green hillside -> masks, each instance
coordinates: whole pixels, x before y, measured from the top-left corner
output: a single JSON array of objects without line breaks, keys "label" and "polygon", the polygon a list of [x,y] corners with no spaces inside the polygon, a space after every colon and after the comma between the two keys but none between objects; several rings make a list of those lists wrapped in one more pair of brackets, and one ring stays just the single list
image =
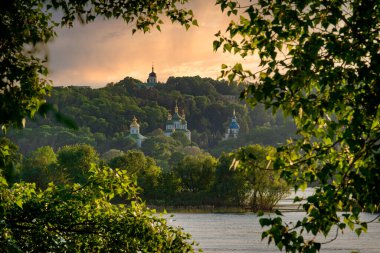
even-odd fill
[{"label": "green hillside", "polygon": [[[94,89],[82,86],[56,87],[52,89],[52,96],[47,100],[58,108],[60,112],[73,119],[78,126],[80,130],[71,130],[57,123],[53,117],[39,118],[28,122],[26,128],[22,131],[12,131],[6,135],[19,144],[21,152],[25,154],[39,147],[48,145],[56,149],[63,146],[78,143],[87,143],[95,147],[100,154],[112,149],[128,150],[136,147],[136,143],[127,137],[129,133],[129,126],[134,116],[139,120],[141,134],[150,137],[156,137],[162,134],[168,114],[172,113],[176,104],[185,113],[188,126],[192,136],[192,146],[197,146],[218,156],[222,151],[229,151],[237,147],[249,144],[256,143],[267,145],[274,145],[285,140],[294,133],[294,126],[279,113],[274,116],[260,105],[252,110],[245,106],[244,101],[240,101],[239,96],[244,87],[222,81],[197,77],[170,77],[166,83],[158,83],[154,87],[150,87],[138,80],[128,77],[117,83],[107,84],[104,88]],[[240,132],[237,139],[222,141],[234,110],[236,111],[237,120],[240,126]],[[179,145],[171,143],[167,145]]]}]

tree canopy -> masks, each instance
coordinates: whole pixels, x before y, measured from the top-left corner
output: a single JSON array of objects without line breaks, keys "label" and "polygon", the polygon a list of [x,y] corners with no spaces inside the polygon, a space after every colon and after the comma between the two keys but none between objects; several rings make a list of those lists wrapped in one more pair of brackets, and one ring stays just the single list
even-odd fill
[{"label": "tree canopy", "polygon": [[[134,24],[133,32],[140,30],[147,33],[154,27],[160,31],[160,26],[163,22],[163,16],[167,17],[173,22],[178,22],[187,28],[191,25],[197,25],[197,21],[193,17],[192,11],[177,7],[188,1],[171,0],[138,1],[121,0],[117,1],[82,0],[68,1],[44,0],[18,0],[14,1],[6,0],[0,2],[0,30],[2,35],[0,41],[0,125],[3,130],[12,125],[20,126],[25,124],[25,117],[33,117],[36,112],[45,113],[49,108],[45,102],[45,97],[50,91],[50,82],[46,79],[48,70],[44,63],[48,60],[46,55],[41,57],[41,47],[56,36],[55,29],[59,26],[73,26],[75,22],[88,23],[99,17],[108,18],[122,18],[125,22]],[[53,17],[53,13],[60,15],[61,19],[57,22]]]},{"label": "tree canopy", "polygon": [[[113,149],[127,150],[137,148],[136,142],[132,138],[127,138],[132,118],[136,116],[139,121],[141,133],[148,137],[161,135],[167,119],[168,113],[172,111],[177,101],[180,111],[184,110],[191,135],[192,144],[208,150],[215,155],[235,149],[243,145],[248,145],[253,142],[264,145],[275,145],[282,142],[295,133],[294,123],[288,117],[284,117],[281,111],[274,115],[262,106],[258,106],[253,109],[245,106],[238,98],[242,87],[235,84],[229,84],[225,81],[196,77],[173,77],[176,81],[174,87],[170,81],[148,88],[143,84],[137,86],[128,78],[103,88],[96,89],[86,88],[79,88],[74,86],[53,88],[47,102],[58,108],[61,113],[68,115],[74,120],[79,130],[64,128],[61,123],[56,121],[54,115],[50,114],[43,118],[38,116],[26,123],[26,127],[21,130],[10,130],[5,134],[20,147],[21,153],[25,154],[42,146],[51,145],[55,150],[65,145],[84,143],[92,145],[100,153]],[[234,108],[240,128],[238,138],[230,141],[222,141],[231,120]],[[174,134],[173,137],[185,146],[189,144],[185,136]],[[198,87],[203,85],[207,87],[202,95],[195,95]]]},{"label": "tree canopy", "polygon": [[[11,164],[19,159],[16,148],[2,139],[0,147],[0,248],[5,252],[167,252],[193,252],[192,244],[188,241],[189,235],[183,233],[181,229],[168,226],[165,219],[156,216],[140,202],[136,194],[137,188],[124,170],[114,170],[107,167],[100,168],[83,159],[86,155],[93,154],[91,158],[98,156],[91,147],[83,146],[62,149],[57,158],[51,148],[42,148],[36,151],[33,158],[29,159],[30,169],[36,172],[48,172],[52,164],[66,162],[63,169],[75,171],[67,159],[71,159],[81,163],[80,176],[88,176],[85,181],[82,177],[79,183],[70,183],[57,186],[51,183],[43,190],[36,188],[35,184],[23,183],[9,184],[4,176],[9,177]],[[0,124],[3,132],[11,126],[25,126],[25,117],[32,117],[38,112],[42,114],[55,109],[46,103],[45,98],[50,92],[50,82],[46,78],[48,70],[44,64],[47,59],[45,55],[40,58],[42,46],[55,37],[55,29],[59,26],[73,26],[76,20],[82,23],[92,22],[96,17],[113,18],[122,18],[125,22],[134,24],[133,32],[140,30],[147,32],[153,27],[159,29],[164,15],[174,22],[178,22],[187,28],[191,25],[197,25],[191,10],[177,7],[186,2],[182,0],[131,1],[127,0],[114,1],[82,0],[67,1],[53,0],[6,0],[0,2]],[[110,202],[116,196],[123,197],[126,203],[117,205]],[[59,13],[61,20],[55,21],[52,13]],[[61,115],[56,113],[56,117],[62,121],[66,121]]]},{"label": "tree canopy", "polygon": [[[153,211],[145,207],[136,195],[137,188],[124,170],[92,167],[89,172],[90,176],[86,185],[74,184],[68,184],[60,186],[50,183],[45,191],[36,188],[34,184],[18,183],[9,188],[4,180],[0,180],[0,194],[1,226],[0,245],[3,252],[194,252],[191,243],[186,241],[191,237],[180,229],[169,226],[162,217],[155,216]],[[110,202],[116,196],[124,199],[124,204],[115,204]]]},{"label": "tree canopy", "polygon": [[[301,235],[306,232],[327,235],[334,227],[341,231],[348,226],[358,234],[366,230],[367,222],[360,220],[359,213],[363,211],[379,212],[380,198],[379,182],[380,169],[379,156],[380,134],[379,85],[380,75],[380,5],[378,1],[343,0],[339,1],[329,1],[311,0],[306,1],[288,0],[284,1],[264,0],[243,6],[237,1],[218,0],[221,9],[231,16],[238,16],[237,20],[230,23],[225,33],[219,32],[213,48],[238,54],[242,57],[259,54],[258,72],[246,69],[239,63],[233,66],[222,65],[222,75],[231,80],[250,81],[254,82],[241,94],[252,107],[260,103],[275,111],[280,109],[294,118],[300,137],[279,148],[277,157],[273,159],[275,168],[281,172],[282,177],[298,189],[316,182],[319,186],[314,195],[308,198],[303,206],[308,217],[293,224],[285,224],[279,218],[262,219],[262,225],[271,227],[262,235],[288,252],[314,252],[320,249],[322,243],[316,239],[306,239]],[[343,211],[343,218],[338,213]]]}]

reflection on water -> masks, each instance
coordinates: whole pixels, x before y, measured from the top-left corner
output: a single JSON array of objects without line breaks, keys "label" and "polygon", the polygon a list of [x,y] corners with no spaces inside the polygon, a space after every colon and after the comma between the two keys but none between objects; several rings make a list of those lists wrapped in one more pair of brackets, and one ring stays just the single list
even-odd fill
[{"label": "reflection on water", "polygon": [[[210,253],[214,252],[223,253],[232,252],[236,253],[255,252],[270,252],[276,253],[281,252],[272,244],[268,246],[267,241],[261,241],[261,228],[258,221],[259,218],[254,214],[250,213],[244,214],[217,214],[213,213],[201,214],[177,213],[168,221],[171,225],[184,227],[185,232],[192,234],[194,240],[198,242],[205,253]],[[353,251],[360,253],[380,253],[380,222],[369,224],[367,233],[363,234],[358,238],[354,232],[347,230],[344,234],[340,234],[338,239],[329,244],[323,245],[321,253],[349,253]],[[285,213],[285,219],[289,221],[293,220],[297,220],[303,217],[303,213],[295,212]],[[363,214],[363,220],[369,220],[374,219],[375,215]],[[333,237],[332,232],[331,236],[322,239],[321,241],[327,241]]]}]

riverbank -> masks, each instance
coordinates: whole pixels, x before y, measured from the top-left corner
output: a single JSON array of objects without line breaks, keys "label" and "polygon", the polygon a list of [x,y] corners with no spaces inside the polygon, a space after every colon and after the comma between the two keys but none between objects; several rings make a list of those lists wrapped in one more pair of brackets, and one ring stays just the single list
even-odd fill
[{"label": "riverbank", "polygon": [[147,206],[151,209],[154,209],[158,211],[156,212],[179,213],[229,213],[253,213],[253,210],[249,208],[240,207],[222,206],[222,207],[206,205],[207,206]]}]

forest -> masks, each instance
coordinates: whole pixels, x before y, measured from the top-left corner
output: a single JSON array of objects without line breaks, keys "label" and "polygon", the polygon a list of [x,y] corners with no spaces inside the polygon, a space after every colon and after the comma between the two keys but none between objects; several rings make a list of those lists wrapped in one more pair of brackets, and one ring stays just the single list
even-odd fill
[{"label": "forest", "polygon": [[[137,182],[139,195],[148,205],[160,208],[205,208],[211,212],[215,208],[229,208],[233,210],[271,210],[274,206],[289,190],[289,186],[279,178],[279,174],[274,171],[267,158],[269,156],[275,156],[275,148],[258,145],[252,145],[241,148],[228,153],[223,153],[220,157],[216,158],[196,147],[187,146],[182,153],[176,153],[170,160],[169,168],[161,168],[152,157],[146,155],[140,150],[132,150],[124,151],[113,149],[100,156],[92,146],[85,144],[66,145],[60,148],[55,152],[51,146],[43,146],[31,152],[24,157],[18,152],[18,147],[8,139],[4,138],[0,140],[2,145],[7,144],[12,150],[12,157],[4,174],[8,182],[12,184],[22,181],[35,184],[38,189],[45,190],[51,182],[58,186],[75,183],[83,185],[87,185],[92,167],[108,167],[114,170],[120,169],[125,170],[128,176]],[[116,202],[124,203],[126,199],[118,198]]]},{"label": "forest", "polygon": [[[295,128],[293,122],[280,112],[273,115],[262,106],[252,109],[246,106],[244,102],[240,100],[240,93],[244,89],[243,85],[229,84],[225,81],[220,81],[197,76],[193,77],[170,77],[166,83],[159,83],[154,87],[148,87],[138,80],[128,77],[117,83],[110,83],[103,88],[95,89],[80,86],[56,87],[52,89],[52,94],[47,101],[78,126],[78,131],[66,127],[56,120],[51,114],[46,117],[37,117],[32,121],[28,121],[24,130],[11,130],[6,135],[20,147],[21,154],[26,154],[42,146],[51,146],[55,150],[65,145],[80,143],[90,144],[101,154],[111,149],[119,149],[124,151],[136,148],[136,143],[127,137],[129,133],[129,127],[134,116],[138,119],[140,126],[140,133],[153,139],[147,141],[143,148],[152,156],[159,160],[164,157],[152,155],[153,149],[148,145],[160,145],[164,149],[162,153],[172,153],[176,148],[171,140],[161,137],[167,118],[168,113],[172,113],[176,104],[185,112],[189,130],[192,136],[192,142],[181,144],[196,146],[218,156],[224,151],[229,151],[248,144],[277,145],[284,142],[287,138],[295,136]],[[238,138],[233,140],[222,141],[235,109],[240,131]]]},{"label": "forest", "polygon": [[[75,124],[77,129],[69,128],[58,121],[51,114],[46,117],[37,117],[21,130],[11,130],[6,134],[14,143],[15,156],[13,169],[8,171],[8,182],[24,181],[36,183],[37,187],[45,189],[50,181],[56,184],[78,183],[86,184],[91,164],[126,170],[129,176],[137,180],[142,199],[150,205],[157,206],[185,207],[194,206],[228,207],[247,208],[253,210],[271,210],[276,203],[288,190],[287,185],[270,171],[264,170],[268,162],[266,157],[275,154],[274,146],[295,135],[294,124],[280,113],[273,115],[262,107],[257,107],[253,110],[246,107],[239,99],[240,93],[244,87],[222,81],[197,77],[170,77],[166,83],[158,83],[155,87],[150,87],[138,80],[128,77],[117,83],[107,84],[104,88],[96,89],[81,86],[55,87],[48,102]],[[176,104],[185,112],[192,138],[190,142],[182,132],[176,132],[170,137],[164,135],[163,130],[167,117]],[[142,143],[142,147],[138,148],[135,140],[128,137],[132,117],[138,117],[141,132],[148,138]],[[222,140],[230,121],[234,110],[241,128],[238,137]],[[242,161],[251,155],[257,164],[253,166],[244,166],[244,161],[239,165],[239,169],[230,169],[234,159]]]}]

